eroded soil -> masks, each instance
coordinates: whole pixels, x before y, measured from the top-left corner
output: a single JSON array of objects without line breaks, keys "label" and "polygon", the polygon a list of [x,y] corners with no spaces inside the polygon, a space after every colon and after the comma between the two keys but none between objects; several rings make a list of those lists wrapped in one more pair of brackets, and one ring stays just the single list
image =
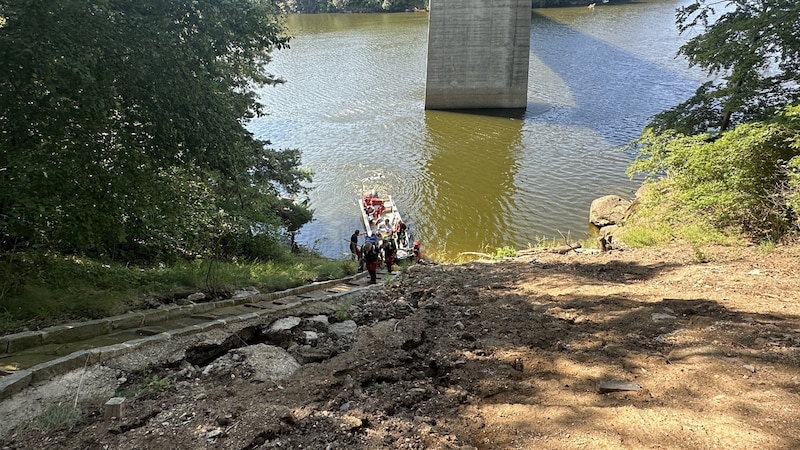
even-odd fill
[{"label": "eroded soil", "polygon": [[[105,396],[85,403],[83,417],[71,429],[43,432],[27,426],[6,434],[2,448],[156,449],[169,448],[255,449],[260,448],[354,449],[671,448],[772,449],[800,448],[800,269],[800,248],[782,246],[768,253],[755,247],[703,249],[707,263],[693,263],[698,255],[689,247],[677,245],[667,248],[593,254],[558,254],[533,250],[516,259],[497,263],[476,262],[457,266],[416,266],[384,286],[370,291],[344,311],[340,305],[321,305],[304,313],[303,323],[280,339],[257,343],[283,347],[301,365],[291,376],[276,381],[253,374],[254,353],[225,354],[225,365],[212,353],[203,358],[197,349],[147,373],[163,382],[164,391],[129,394],[123,419],[103,419]],[[335,337],[323,327],[312,337],[310,316],[323,314],[332,322],[350,319],[359,324],[355,337]],[[143,375],[126,371],[110,362],[98,370],[112,371],[122,389]],[[248,330],[249,337],[266,336],[266,328]]]}]

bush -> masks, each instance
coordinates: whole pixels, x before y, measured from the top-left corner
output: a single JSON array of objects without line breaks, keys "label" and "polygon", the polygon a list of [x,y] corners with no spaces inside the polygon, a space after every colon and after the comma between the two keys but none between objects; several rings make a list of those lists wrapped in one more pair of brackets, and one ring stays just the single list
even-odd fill
[{"label": "bush", "polygon": [[796,218],[798,209],[797,188],[800,184],[800,175],[796,175],[798,150],[797,142],[800,131],[796,114],[800,107],[788,109],[770,121],[746,123],[719,135],[705,135],[687,136],[669,131],[656,135],[651,128],[646,130],[638,142],[638,156],[628,173],[646,172],[650,177],[665,176],[660,183],[675,209],[668,216],[684,222],[706,223],[716,230],[744,234],[757,240],[778,239],[790,232],[799,230]]},{"label": "bush", "polygon": [[786,199],[786,203],[792,212],[793,224],[794,228],[800,229],[800,156],[792,158],[786,165],[787,183],[787,188],[784,193]]}]

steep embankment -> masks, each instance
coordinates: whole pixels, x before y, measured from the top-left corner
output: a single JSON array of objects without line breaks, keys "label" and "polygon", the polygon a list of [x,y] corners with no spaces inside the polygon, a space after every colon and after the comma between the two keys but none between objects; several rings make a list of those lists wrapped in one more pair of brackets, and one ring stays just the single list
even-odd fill
[{"label": "steep embankment", "polygon": [[[89,412],[71,430],[47,433],[27,430],[5,440],[10,448],[391,448],[793,448],[800,445],[796,430],[800,422],[800,314],[798,249],[705,248],[708,263],[694,265],[695,252],[687,246],[607,253],[561,255],[533,250],[514,260],[453,266],[415,266],[402,276],[353,299],[352,305],[316,305],[293,313],[296,319],[260,326],[238,336],[244,344],[248,336],[265,336],[258,344],[240,348],[215,359],[198,357],[199,352],[232,340],[216,332],[186,350],[163,351],[164,367],[152,367],[148,376],[162,381],[160,391],[129,390],[123,419],[102,420],[102,398],[87,407]],[[131,361],[110,361],[102,368],[89,369],[79,377],[92,381],[100,371],[112,372],[115,382],[131,388]]]}]

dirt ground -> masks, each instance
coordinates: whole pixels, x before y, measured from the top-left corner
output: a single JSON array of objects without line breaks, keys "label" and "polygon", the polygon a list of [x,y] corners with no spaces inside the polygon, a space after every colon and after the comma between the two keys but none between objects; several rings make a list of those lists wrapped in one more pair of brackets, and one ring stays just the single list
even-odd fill
[{"label": "dirt ground", "polygon": [[[238,338],[252,346],[248,353],[242,347],[219,356],[210,346],[193,348],[182,358],[146,373],[115,372],[122,390],[145,378],[161,380],[161,390],[128,393],[123,419],[103,419],[103,398],[85,404],[83,417],[72,428],[45,432],[21,426],[0,440],[0,448],[85,449],[255,449],[259,448],[326,449],[602,449],[606,448],[773,449],[800,448],[800,248],[705,248],[700,255],[688,246],[675,245],[668,248],[562,255],[533,249],[510,261],[417,266],[346,305],[319,305],[279,331],[265,326]],[[263,348],[279,349],[292,357],[275,377],[256,376],[255,361]],[[331,332],[325,321],[345,327],[355,321],[355,333]]]}]

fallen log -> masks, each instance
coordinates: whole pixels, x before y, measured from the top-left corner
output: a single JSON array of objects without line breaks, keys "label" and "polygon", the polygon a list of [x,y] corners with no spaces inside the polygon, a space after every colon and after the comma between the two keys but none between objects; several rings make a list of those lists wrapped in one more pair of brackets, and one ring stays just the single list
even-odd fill
[{"label": "fallen log", "polygon": [[581,244],[578,242],[573,242],[573,243],[558,247],[557,247],[550,249],[550,252],[555,253],[561,254],[565,254],[571,251],[576,249],[581,248]]},{"label": "fallen log", "polygon": [[492,255],[487,253],[477,252],[461,252],[457,255],[459,256],[468,255],[473,256],[477,256],[483,258],[489,259],[493,259]]}]

